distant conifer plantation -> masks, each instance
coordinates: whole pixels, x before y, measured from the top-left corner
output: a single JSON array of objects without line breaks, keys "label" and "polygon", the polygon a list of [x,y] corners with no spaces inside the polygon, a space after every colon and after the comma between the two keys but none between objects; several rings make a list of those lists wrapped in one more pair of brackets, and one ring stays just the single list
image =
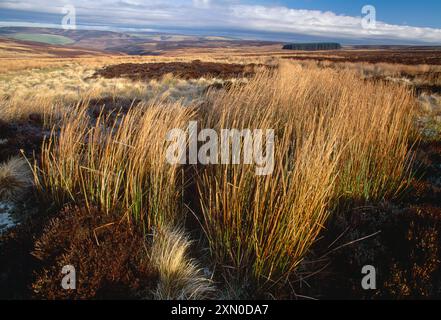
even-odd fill
[{"label": "distant conifer plantation", "polygon": [[295,44],[287,44],[283,46],[283,49],[290,50],[315,51],[322,50],[337,50],[342,48],[342,46],[338,43],[297,43]]}]

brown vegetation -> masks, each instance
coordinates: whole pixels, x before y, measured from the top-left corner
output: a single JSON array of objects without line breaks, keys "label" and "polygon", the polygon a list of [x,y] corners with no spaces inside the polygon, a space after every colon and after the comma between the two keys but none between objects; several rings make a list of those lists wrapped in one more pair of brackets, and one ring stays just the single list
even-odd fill
[{"label": "brown vegetation", "polygon": [[254,64],[245,65],[237,64],[228,64],[204,62],[197,60],[188,63],[157,63],[135,64],[126,64],[112,65],[96,72],[94,77],[115,78],[128,78],[134,80],[145,80],[160,79],[165,75],[172,74],[178,78],[187,80],[205,77],[222,79],[226,79],[246,77],[250,77],[254,75],[258,66]]},{"label": "brown vegetation", "polygon": [[[34,297],[46,299],[89,299],[118,298],[122,299],[141,298],[140,294],[145,290],[146,297],[149,293],[149,288],[153,289],[157,274],[148,257],[147,248],[143,245],[145,241],[142,233],[131,227],[118,216],[101,214],[97,209],[89,210],[74,208],[65,208],[47,223],[42,233],[35,242],[35,247],[32,253],[39,261],[32,287]],[[64,276],[61,272],[62,268],[67,265],[75,266],[77,279],[76,290],[66,290],[62,288],[61,283]]]},{"label": "brown vegetation", "polygon": [[361,62],[372,63],[372,64],[379,63],[402,64],[407,65],[441,65],[441,49],[429,49],[421,50],[409,48],[404,48],[398,50],[394,49],[380,50],[347,50],[329,51],[318,53],[298,53],[294,55],[287,55],[280,57],[285,59],[302,60],[326,61],[341,62],[353,62],[357,63]]},{"label": "brown vegetation", "polygon": [[[318,271],[327,263],[326,269],[314,278],[306,280],[311,289],[307,291],[309,295],[337,299],[347,298],[354,299],[430,299],[439,298],[441,287],[441,208],[441,170],[439,166],[441,159],[440,141],[420,144],[417,150],[418,157],[415,166],[418,170],[418,178],[413,179],[412,186],[400,202],[386,202],[350,209],[348,217],[340,217],[330,220],[323,239],[314,247],[311,261],[320,261],[316,267]],[[360,286],[361,276],[360,269],[366,265],[374,265],[377,271],[377,291],[364,291]]]}]

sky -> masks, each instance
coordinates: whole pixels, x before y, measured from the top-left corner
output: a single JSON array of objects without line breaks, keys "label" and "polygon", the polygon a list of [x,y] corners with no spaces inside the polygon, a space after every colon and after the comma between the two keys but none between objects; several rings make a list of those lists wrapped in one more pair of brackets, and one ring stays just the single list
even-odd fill
[{"label": "sky", "polygon": [[[297,41],[308,39],[322,40],[337,39],[345,42],[388,43],[427,43],[441,45],[441,1],[437,0],[296,0],[171,0],[165,1],[153,0],[7,0],[0,0],[0,26],[39,26],[62,27],[63,17],[68,13],[62,9],[69,4],[68,11],[75,9],[77,27],[84,29],[129,30],[168,32],[236,36],[270,40]],[[363,12],[361,8],[370,4],[369,10]]]}]

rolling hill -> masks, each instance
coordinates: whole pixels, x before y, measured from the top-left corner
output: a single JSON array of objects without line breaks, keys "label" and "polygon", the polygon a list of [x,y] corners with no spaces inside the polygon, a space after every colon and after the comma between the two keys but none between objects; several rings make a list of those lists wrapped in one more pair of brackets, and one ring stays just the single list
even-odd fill
[{"label": "rolling hill", "polygon": [[106,52],[97,50],[49,44],[45,43],[31,42],[5,38],[0,38],[0,58],[12,59],[21,58],[36,58],[64,57],[66,58],[84,56],[96,56],[107,55]]},{"label": "rolling hill", "polygon": [[110,31],[80,30],[69,30],[45,28],[15,27],[2,27],[0,30],[0,37],[25,41],[29,41],[38,43],[62,45],[68,48],[83,48],[114,53],[123,53],[133,55],[159,55],[166,51],[188,48],[227,48],[247,46],[254,46],[256,47],[274,44],[274,42],[267,41],[247,40],[243,40],[226,37],[210,36],[198,36],[175,34],[165,34],[148,32],[144,33],[122,33]]}]

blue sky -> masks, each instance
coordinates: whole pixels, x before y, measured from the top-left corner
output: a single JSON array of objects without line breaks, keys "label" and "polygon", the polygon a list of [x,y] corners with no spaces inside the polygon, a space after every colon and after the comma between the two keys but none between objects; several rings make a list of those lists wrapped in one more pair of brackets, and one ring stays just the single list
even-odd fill
[{"label": "blue sky", "polygon": [[[339,39],[343,42],[374,43],[428,43],[441,45],[441,0],[421,0],[417,1],[403,0],[278,0],[274,1],[260,0],[142,0],[0,0],[0,25],[23,25],[61,27],[63,6],[70,5],[75,9],[78,28],[93,28],[113,30],[118,29],[134,29],[150,31],[176,31],[206,34],[239,35],[255,38],[291,41],[310,39],[319,40]],[[367,28],[363,20],[362,7],[366,5],[373,5],[376,11],[375,24],[371,24]]]},{"label": "blue sky", "polygon": [[367,4],[374,5],[377,10],[377,18],[388,23],[399,24],[406,24],[423,27],[430,27],[441,28],[441,0],[375,0],[277,0],[275,1],[261,0],[255,1],[241,1],[245,3],[280,5],[295,8],[328,11],[332,11],[338,14],[342,14],[354,16],[360,14],[360,8]]}]

